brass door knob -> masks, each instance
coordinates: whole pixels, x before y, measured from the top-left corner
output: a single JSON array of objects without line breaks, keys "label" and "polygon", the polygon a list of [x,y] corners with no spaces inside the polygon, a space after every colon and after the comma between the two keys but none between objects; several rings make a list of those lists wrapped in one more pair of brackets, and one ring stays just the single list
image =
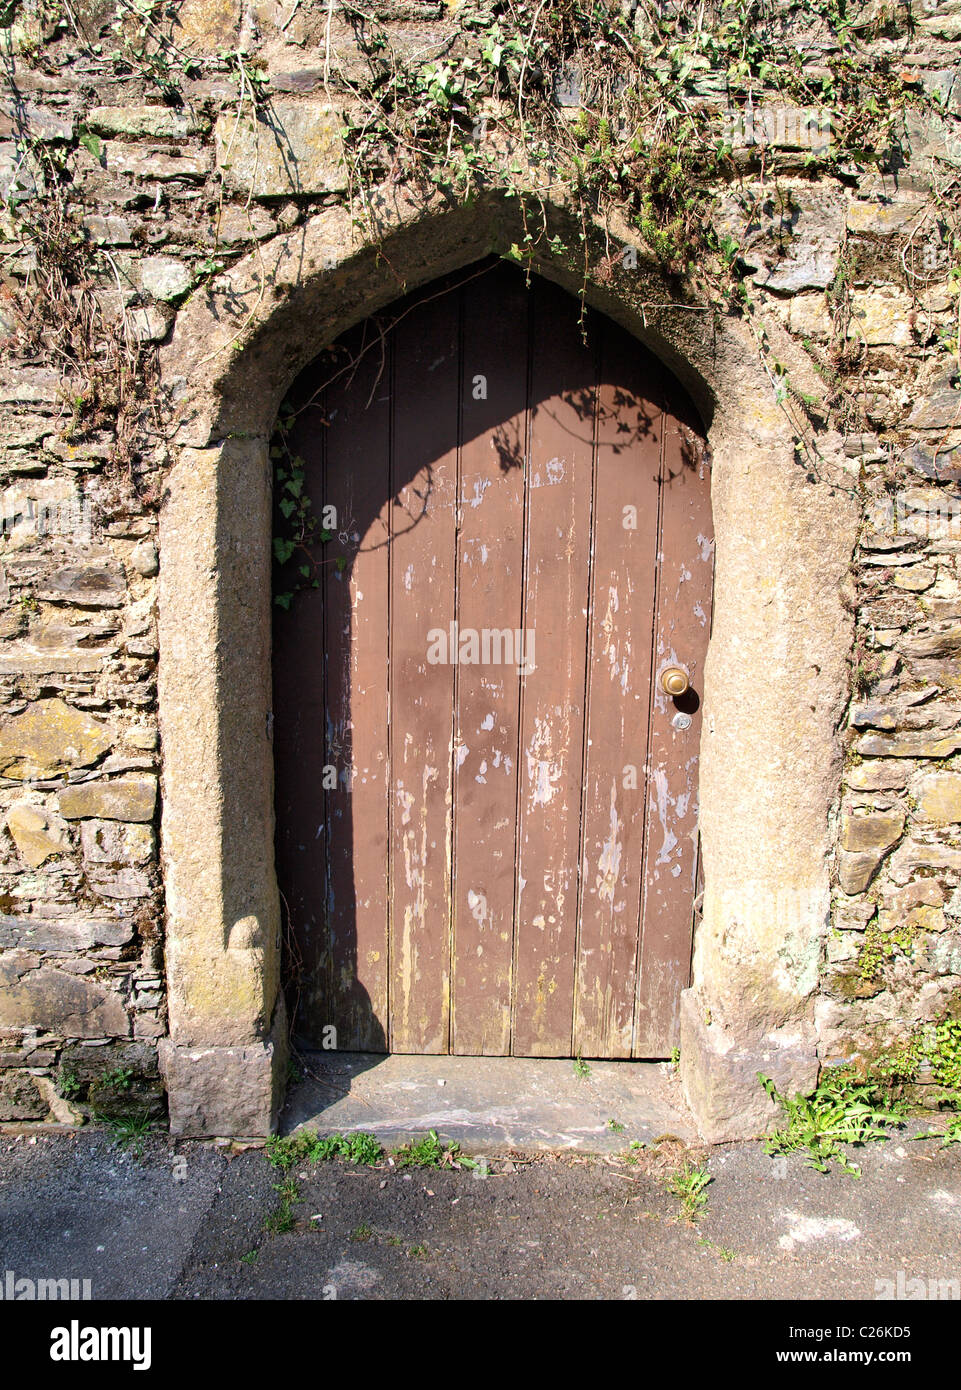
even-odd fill
[{"label": "brass door knob", "polygon": [[673,697],[682,696],[689,688],[690,683],[687,672],[681,668],[676,666],[667,668],[663,671],[660,677],[660,683],[664,692]]}]

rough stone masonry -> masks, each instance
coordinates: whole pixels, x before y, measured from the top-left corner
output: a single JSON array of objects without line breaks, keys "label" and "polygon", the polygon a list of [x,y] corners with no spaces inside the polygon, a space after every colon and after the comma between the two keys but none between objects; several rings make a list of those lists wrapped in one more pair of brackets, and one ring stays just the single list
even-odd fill
[{"label": "rough stone masonry", "polygon": [[[295,256],[309,248],[315,312],[330,284],[330,335],[401,292],[368,291],[350,262],[366,248],[341,135],[344,112],[356,114],[370,62],[358,36],[358,11],[381,24],[399,63],[434,64],[480,45],[461,3],[386,3],[357,7],[311,0],[188,0],[169,6],[17,0],[0,5],[0,438],[3,497],[0,587],[0,1121],[72,1123],[132,1089],[148,1114],[159,1108],[158,1044],[165,1039],[174,1126],[189,1132],[265,1133],[275,1119],[281,1062],[271,924],[237,910],[225,929],[210,928],[250,1027],[203,1030],[194,986],[180,1041],[168,1037],[165,936],[182,826],[190,824],[197,854],[213,863],[221,806],[182,821],[166,804],[189,779],[158,713],[158,587],[167,561],[157,524],[183,480],[214,466],[244,411],[217,403],[250,390],[276,403],[312,349]],[[757,1132],[771,1115],[753,1073],[764,1064],[787,1086],[812,1087],[820,1067],[853,1058],[870,1065],[906,1047],[920,1026],[961,1012],[961,415],[958,224],[961,135],[961,0],[856,5],[841,40],[812,5],[771,4],[815,72],[847,45],[891,64],[906,92],[897,158],[884,170],[849,157],[821,167],[789,118],[753,122],[764,138],[717,189],[717,233],[732,238],[795,398],[820,390],[818,365],[831,347],[844,393],[861,405],[856,426],[814,428],[819,456],[832,459],[836,505],[810,507],[811,555],[823,539],[822,596],[839,609],[824,663],[845,673],[843,696],[771,752],[771,817],[815,747],[832,747],[817,813],[823,825],[825,902],[795,940],[789,896],[736,905],[737,864],[710,878],[681,1054],[687,1093],[709,1139]],[[412,287],[457,264],[460,233],[436,233],[442,214],[429,198],[397,266]],[[779,554],[757,550],[736,567],[719,552],[718,603],[753,603],[779,567]],[[758,365],[771,396],[731,449],[769,437],[788,382]],[[59,246],[72,313],[30,317],[44,293],[57,299],[49,248]],[[396,180],[386,186],[384,227],[413,224],[415,196]],[[724,83],[710,68],[696,75],[694,100],[726,110]],[[166,959],[219,961],[178,925]],[[783,663],[804,643],[804,611],[783,614]],[[151,30],[172,23],[177,75],[160,65]],[[269,347],[275,303],[300,327],[286,346]],[[714,805],[714,820],[728,812],[751,849],[751,813]],[[188,706],[208,676],[199,668],[170,700]],[[258,331],[245,379],[220,365],[242,352]],[[619,6],[644,45],[647,6]],[[85,374],[82,343],[113,343]],[[651,278],[639,324],[665,294]],[[615,304],[598,255],[590,274]],[[44,216],[47,261],[39,261],[35,232]],[[55,189],[44,150],[68,176]],[[244,99],[250,83],[263,84],[267,100]],[[578,97],[559,90],[558,107],[576,109]],[[216,739],[198,722],[198,749]],[[763,468],[752,498],[764,506]],[[785,545],[801,525],[784,519]],[[736,573],[742,598],[723,589]],[[214,384],[199,407],[199,380]],[[810,465],[794,460],[800,487]]]}]

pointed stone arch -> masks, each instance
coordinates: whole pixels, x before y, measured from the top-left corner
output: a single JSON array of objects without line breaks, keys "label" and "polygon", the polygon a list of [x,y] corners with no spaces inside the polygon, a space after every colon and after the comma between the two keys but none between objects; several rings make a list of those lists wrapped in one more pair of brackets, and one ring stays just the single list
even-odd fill
[{"label": "pointed stone arch", "polygon": [[[162,358],[162,383],[173,454],[161,519],[160,702],[170,1035],[160,1044],[174,1133],[259,1136],[271,1131],[283,1092],[286,1031],[280,987],[280,911],[273,861],[273,788],[270,734],[271,528],[269,442],[278,405],[298,372],[343,331],[413,289],[484,256],[525,242],[521,200],[499,196],[454,206],[440,198],[420,204],[402,192],[375,205],[376,235],[363,240],[345,208],[334,206],[261,246],[184,306]],[[760,1069],[791,1089],[812,1083],[818,1073],[812,999],[829,918],[829,820],[840,777],[839,722],[847,694],[851,620],[840,598],[857,531],[852,482],[825,438],[816,474],[798,463],[795,435],[747,322],[718,314],[675,287],[643,256],[611,257],[624,243],[611,227],[573,225],[564,207],[539,201],[527,210],[535,229],[530,266],[619,322],[673,371],[702,413],[712,458],[716,561],[714,624],[706,669],[700,791],[705,896],[682,1023],[682,1072],[686,1093],[707,1140],[744,1137],[762,1130],[771,1108],[755,1077]],[[806,384],[811,373],[788,340],[777,344],[779,362]],[[585,279],[550,248],[557,236],[596,271]]]}]

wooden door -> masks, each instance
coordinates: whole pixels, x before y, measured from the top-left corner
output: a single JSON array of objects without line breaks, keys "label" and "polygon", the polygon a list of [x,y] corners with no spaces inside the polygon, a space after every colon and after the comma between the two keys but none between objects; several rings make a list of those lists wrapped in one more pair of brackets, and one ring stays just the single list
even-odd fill
[{"label": "wooden door", "polygon": [[[331,537],[279,569],[282,590],[307,557],[321,579],[275,615],[275,729],[278,870],[298,980],[296,1032],[304,1044],[358,1050],[529,1056],[657,1057],[677,1045],[679,993],[688,983],[697,852],[697,773],[703,664],[710,628],[713,564],[709,471],[698,422],[681,389],[636,340],[556,287],[494,260],[432,286],[351,332],[302,376],[291,396],[297,413],[289,447],[302,459],[314,511],[336,509]],[[686,673],[690,688],[676,697],[661,682],[671,667]]]}]

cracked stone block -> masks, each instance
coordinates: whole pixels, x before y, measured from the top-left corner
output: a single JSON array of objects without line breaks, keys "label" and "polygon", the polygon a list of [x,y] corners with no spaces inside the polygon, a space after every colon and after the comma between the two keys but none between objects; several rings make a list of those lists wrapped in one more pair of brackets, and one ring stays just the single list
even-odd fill
[{"label": "cracked stone block", "polygon": [[942,907],[920,904],[906,911],[902,910],[891,911],[882,909],[878,915],[878,924],[881,931],[889,932],[901,927],[928,932],[940,933],[946,929],[947,924]]},{"label": "cracked stone block", "polygon": [[31,155],[24,157],[14,142],[0,144],[0,199],[7,203],[14,204],[26,201],[40,193],[43,188],[43,179],[41,170],[35,158]]},{"label": "cracked stone block", "polygon": [[961,392],[945,387],[931,395],[923,396],[914,407],[907,421],[908,426],[924,429],[948,429],[961,423]]},{"label": "cracked stone block", "polygon": [[898,202],[892,201],[883,202],[854,200],[847,208],[847,231],[862,235],[887,236],[898,233],[915,224],[918,218],[926,209],[926,205],[916,200]]},{"label": "cracked stone block", "polygon": [[856,291],[851,295],[851,322],[848,332],[849,337],[863,337],[864,341],[870,346],[911,346],[912,334],[910,316],[912,301],[906,293],[884,289]]},{"label": "cracked stone block", "polygon": [[901,790],[906,786],[910,771],[910,765],[899,761],[872,760],[847,769],[844,777],[849,788],[860,791]]},{"label": "cracked stone block", "polygon": [[83,219],[83,226],[92,242],[102,245],[126,246],[132,244],[132,230],[130,222],[122,216],[91,214]]},{"label": "cracked stone block", "polygon": [[887,870],[894,883],[904,885],[919,874],[946,870],[961,871],[961,850],[948,845],[928,844],[909,838],[902,842],[891,856]]},{"label": "cracked stone block", "polygon": [[903,637],[899,644],[900,649],[906,656],[922,658],[931,657],[956,656],[961,650],[961,625],[955,624],[946,628]]},{"label": "cracked stone block", "polygon": [[940,882],[934,879],[921,879],[901,887],[887,887],[882,890],[881,897],[884,909],[894,914],[905,913],[920,905],[940,907],[944,904],[944,889]]},{"label": "cracked stone block", "polygon": [[236,45],[239,35],[243,6],[235,0],[181,0],[176,9],[174,37],[179,47],[187,50],[207,53],[226,47],[231,48]]},{"label": "cracked stone block", "polygon": [[961,972],[961,944],[954,935],[939,939],[937,936],[928,938],[921,949],[919,962],[920,966],[935,975],[957,977]]},{"label": "cracked stone block", "polygon": [[193,182],[204,182],[210,169],[210,153],[205,149],[186,155],[171,154],[165,149],[154,150],[130,145],[120,140],[109,140],[104,143],[103,158],[110,173],[164,182],[168,180],[183,180]]}]

